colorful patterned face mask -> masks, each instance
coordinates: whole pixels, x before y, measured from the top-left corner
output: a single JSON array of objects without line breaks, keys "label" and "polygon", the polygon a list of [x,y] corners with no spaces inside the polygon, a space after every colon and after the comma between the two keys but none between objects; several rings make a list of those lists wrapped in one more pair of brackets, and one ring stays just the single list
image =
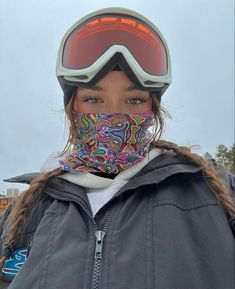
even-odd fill
[{"label": "colorful patterned face mask", "polygon": [[77,129],[77,136],[70,148],[69,155],[59,161],[61,169],[69,171],[72,173],[79,174],[89,172],[102,172],[116,174],[136,164],[142,160],[146,153],[149,147],[152,134],[148,130],[149,127],[153,125],[154,116],[152,112],[146,112],[133,114],[113,113],[107,113],[103,114],[99,113],[83,113],[74,111],[73,113],[75,122]]}]

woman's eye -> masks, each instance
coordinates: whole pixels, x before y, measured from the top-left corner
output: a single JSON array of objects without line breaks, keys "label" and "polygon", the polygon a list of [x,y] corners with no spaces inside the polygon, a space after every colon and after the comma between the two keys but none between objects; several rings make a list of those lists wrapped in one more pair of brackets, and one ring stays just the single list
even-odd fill
[{"label": "woman's eye", "polygon": [[90,96],[85,98],[84,97],[83,102],[91,103],[93,104],[99,102],[100,102],[100,98],[93,96],[95,97]]},{"label": "woman's eye", "polygon": [[[142,97],[132,97],[128,99],[127,99],[126,103],[132,105],[139,105],[145,103],[147,101],[146,98]],[[99,97],[95,96],[87,96],[89,97],[84,97],[82,100],[82,102],[85,102],[91,104],[101,103],[102,101],[103,100]]]},{"label": "woman's eye", "polygon": [[145,103],[146,101],[146,99],[142,97],[136,97],[128,99],[127,103],[130,104],[136,105]]}]

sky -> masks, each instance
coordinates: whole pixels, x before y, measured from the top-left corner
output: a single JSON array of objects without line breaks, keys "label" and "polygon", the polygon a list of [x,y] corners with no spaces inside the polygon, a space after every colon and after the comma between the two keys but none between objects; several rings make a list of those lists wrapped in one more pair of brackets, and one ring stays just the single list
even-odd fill
[{"label": "sky", "polygon": [[52,153],[56,151],[62,151],[66,143],[68,134],[63,109],[63,94],[56,77],[55,72],[57,53],[61,39],[68,28],[80,18],[93,11],[111,6],[124,7],[137,11],[153,22],[160,30],[167,42],[170,51],[172,70],[172,83],[165,93],[162,98],[162,105],[171,115],[171,119],[166,120],[165,132],[162,138],[184,146],[200,145],[194,152],[202,155],[207,151],[213,155],[218,144],[224,144],[230,148],[235,141],[234,114],[234,0],[163,0],[93,1],[59,0],[55,1],[41,0],[23,0],[19,1],[7,0],[0,0],[0,98],[1,102],[0,125],[1,138],[0,145],[0,193],[7,188],[14,188],[25,189],[23,185],[4,183],[4,179],[31,172],[39,172],[44,160]]}]

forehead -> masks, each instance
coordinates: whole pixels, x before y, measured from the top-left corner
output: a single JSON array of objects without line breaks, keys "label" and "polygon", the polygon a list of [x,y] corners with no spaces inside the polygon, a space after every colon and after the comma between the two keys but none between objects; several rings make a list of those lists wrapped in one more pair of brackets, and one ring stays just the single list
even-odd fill
[{"label": "forehead", "polygon": [[[100,91],[107,91],[109,87],[109,86],[94,84],[95,85],[91,85],[83,87],[79,87],[78,90],[81,91],[87,90]],[[134,91],[148,92],[147,90],[143,90],[139,88],[134,84],[130,84],[132,85],[128,85],[118,86],[119,89],[125,91],[123,92]],[[113,88],[112,86],[111,88]]]}]

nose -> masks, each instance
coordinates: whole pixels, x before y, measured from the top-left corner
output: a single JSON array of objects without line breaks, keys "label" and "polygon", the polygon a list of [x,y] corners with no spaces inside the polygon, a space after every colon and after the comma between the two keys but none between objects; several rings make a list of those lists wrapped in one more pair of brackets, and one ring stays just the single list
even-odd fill
[{"label": "nose", "polygon": [[110,96],[108,100],[102,105],[102,113],[113,112],[118,113],[123,112],[124,114],[126,109],[125,107],[120,100],[120,97],[116,96]]}]

